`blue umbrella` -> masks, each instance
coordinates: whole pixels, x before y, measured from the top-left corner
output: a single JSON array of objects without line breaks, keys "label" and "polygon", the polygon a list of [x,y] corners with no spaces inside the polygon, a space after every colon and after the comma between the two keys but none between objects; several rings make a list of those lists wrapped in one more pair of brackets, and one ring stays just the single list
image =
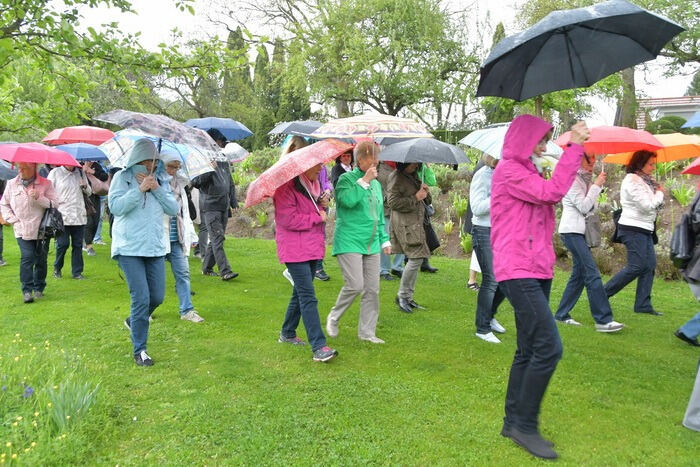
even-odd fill
[{"label": "blue umbrella", "polygon": [[228,141],[233,141],[243,139],[253,134],[246,126],[239,122],[229,118],[207,117],[206,118],[192,119],[185,122],[185,125],[207,131],[211,129],[215,129],[221,132],[226,137]]},{"label": "blue umbrella", "polygon": [[683,128],[695,128],[700,127],[700,111],[698,111],[684,124],[680,127]]},{"label": "blue umbrella", "polygon": [[12,179],[16,177],[18,173],[18,171],[12,168],[11,164],[4,160],[0,160],[0,180],[8,180]]},{"label": "blue umbrella", "polygon": [[107,155],[97,146],[85,143],[72,143],[63,145],[56,146],[57,149],[64,151],[72,155],[77,161],[103,161],[108,160]]}]

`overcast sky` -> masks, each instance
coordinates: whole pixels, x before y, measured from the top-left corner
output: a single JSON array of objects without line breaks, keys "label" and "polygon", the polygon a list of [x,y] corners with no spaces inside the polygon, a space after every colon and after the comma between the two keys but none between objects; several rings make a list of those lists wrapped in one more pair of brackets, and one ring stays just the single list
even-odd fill
[{"label": "overcast sky", "polygon": [[[132,33],[141,32],[141,43],[145,48],[156,49],[159,43],[170,41],[172,28],[177,28],[187,37],[200,37],[217,35],[226,37],[226,29],[218,29],[207,20],[207,15],[212,15],[211,0],[196,0],[195,7],[197,13],[194,17],[187,12],[182,12],[177,9],[173,0],[132,0],[132,4],[138,14],[122,14],[118,10],[101,7],[83,9],[85,19],[81,22],[85,26],[98,26],[103,23],[117,21],[124,32]],[[636,76],[637,92],[643,97],[669,97],[682,96],[690,83],[691,75],[677,75],[670,78],[663,77],[664,65],[661,58],[647,64],[644,70],[638,66]],[[525,0],[473,0],[469,2],[457,0],[447,0],[451,7],[457,8],[463,5],[471,5],[477,16],[483,18],[489,13],[493,25],[500,21],[504,23],[507,35],[518,32],[515,17],[518,7]],[[614,117],[614,105],[599,100],[594,106],[597,110],[589,120],[589,124],[594,125],[611,124]],[[259,25],[251,24],[256,33],[273,35],[274,31],[263,31]],[[236,5],[232,0],[229,5]]]}]

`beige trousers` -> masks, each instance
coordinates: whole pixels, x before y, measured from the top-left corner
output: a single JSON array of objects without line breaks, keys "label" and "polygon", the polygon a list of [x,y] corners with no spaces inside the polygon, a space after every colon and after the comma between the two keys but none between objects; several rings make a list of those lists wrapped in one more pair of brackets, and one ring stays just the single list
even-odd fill
[{"label": "beige trousers", "polygon": [[358,327],[358,337],[363,338],[374,337],[379,313],[379,301],[378,296],[379,288],[380,254],[366,255],[358,253],[345,253],[336,256],[340,266],[345,283],[338,296],[335,305],[331,310],[328,318],[336,325],[342,316],[352,304],[357,296],[362,294]]}]

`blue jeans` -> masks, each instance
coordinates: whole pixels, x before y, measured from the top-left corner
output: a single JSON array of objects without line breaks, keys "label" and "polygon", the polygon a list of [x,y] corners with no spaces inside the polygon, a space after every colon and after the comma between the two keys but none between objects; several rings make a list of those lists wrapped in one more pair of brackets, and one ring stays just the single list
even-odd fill
[{"label": "blue jeans", "polygon": [[128,285],[131,298],[130,319],[131,333],[134,355],[146,350],[149,325],[148,319],[153,312],[163,302],[165,291],[165,262],[164,257],[147,257],[118,255],[116,258],[122,271],[123,271]]},{"label": "blue jeans", "polygon": [[[405,254],[395,254],[392,262],[391,255],[386,255],[382,249],[380,252],[380,274],[389,274],[390,270],[403,271],[404,267],[404,262]],[[385,228],[386,232],[390,235],[390,218],[385,216]]]},{"label": "blue jeans", "polygon": [[620,230],[619,235],[627,250],[627,265],[607,282],[604,287],[608,297],[612,297],[636,278],[637,283],[634,309],[636,313],[654,311],[651,302],[651,294],[656,264],[656,258],[651,234],[627,230]]},{"label": "blue jeans", "polygon": [[176,292],[179,300],[179,312],[182,316],[194,308],[191,299],[191,292],[189,265],[187,259],[184,254],[183,248],[178,241],[172,242],[170,244],[171,252],[166,256],[166,260],[171,263],[171,268],[175,281]]},{"label": "blue jeans", "polygon": [[570,313],[578,301],[584,287],[586,288],[591,313],[596,324],[607,324],[613,320],[612,311],[602,281],[598,267],[586,242],[583,234],[571,233],[562,233],[561,237],[565,246],[572,253],[573,268],[554,318],[561,321],[571,318]]},{"label": "blue jeans", "polygon": [[84,225],[64,226],[64,230],[56,239],[56,256],[54,264],[54,270],[60,272],[64,265],[65,255],[70,244],[72,248],[71,255],[71,260],[72,276],[75,277],[82,274],[84,266],[83,262],[82,249],[84,234]]},{"label": "blue jeans", "polygon": [[482,282],[478,293],[476,313],[475,321],[477,333],[485,334],[491,332],[490,322],[494,318],[498,307],[505,297],[496,280],[493,271],[493,258],[490,240],[490,227],[477,226],[475,224],[472,228],[473,247],[482,272]]},{"label": "blue jeans", "polygon": [[700,312],[699,312],[679,329],[683,334],[692,339],[700,336]]},{"label": "blue jeans", "polygon": [[514,308],[517,333],[517,347],[511,368],[506,396],[504,425],[514,427],[525,433],[533,433],[538,431],[538,417],[542,400],[550,380],[562,355],[563,349],[558,330],[549,307],[549,296],[551,288],[551,279],[514,279],[498,283]]},{"label": "blue jeans", "polygon": [[302,319],[312,351],[322,348],[326,345],[326,339],[321,327],[317,301],[313,284],[314,275],[317,269],[318,261],[312,260],[304,262],[285,263],[288,270],[294,282],[293,292],[286,312],[281,332],[284,337],[291,338],[296,337],[296,332],[300,319]]},{"label": "blue jeans", "polygon": [[21,238],[17,238],[18,243],[21,255],[20,264],[20,279],[22,291],[24,293],[36,291],[43,292],[46,286],[47,264],[49,241],[31,240],[25,240]]}]

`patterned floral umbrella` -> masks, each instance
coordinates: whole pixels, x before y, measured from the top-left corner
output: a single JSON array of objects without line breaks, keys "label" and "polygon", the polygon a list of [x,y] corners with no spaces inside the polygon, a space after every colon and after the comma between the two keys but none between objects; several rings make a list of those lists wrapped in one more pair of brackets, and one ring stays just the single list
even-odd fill
[{"label": "patterned floral umbrella", "polygon": [[424,126],[411,119],[379,114],[368,114],[354,117],[331,120],[309,135],[316,139],[331,138],[355,138],[359,137],[382,138],[432,138],[433,136]]},{"label": "patterned floral umbrella", "polygon": [[209,160],[226,161],[226,157],[210,136],[203,130],[187,126],[166,116],[153,114],[135,112],[118,109],[99,115],[94,119],[128,128],[136,129],[171,142],[181,144],[186,144],[195,151],[200,153]]},{"label": "patterned floral umbrella", "polygon": [[250,185],[248,189],[245,204],[246,209],[261,202],[266,198],[272,197],[276,189],[295,177],[318,164],[325,163],[352,148],[352,145],[333,139],[326,139],[292,152],[284,156],[263,173],[254,181]]}]

